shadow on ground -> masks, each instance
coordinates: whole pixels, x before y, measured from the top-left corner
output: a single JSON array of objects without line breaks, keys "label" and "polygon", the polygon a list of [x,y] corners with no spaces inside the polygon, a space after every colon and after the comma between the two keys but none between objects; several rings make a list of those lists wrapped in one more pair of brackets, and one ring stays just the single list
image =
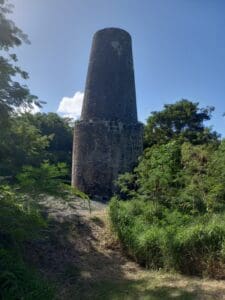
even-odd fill
[{"label": "shadow on ground", "polygon": [[61,300],[70,300],[77,299],[84,300],[88,299],[95,300],[142,300],[193,299],[222,299],[223,291],[206,292],[201,289],[201,285],[193,285],[184,284],[180,286],[173,277],[162,278],[158,277],[157,273],[145,271],[122,255],[120,249],[108,245],[104,237],[111,234],[106,232],[107,228],[105,221],[105,207],[98,206],[98,209],[91,215],[76,210],[76,205],[64,208],[62,203],[52,202],[50,206],[42,203],[43,212],[50,217],[49,226],[42,238],[26,245],[26,258],[28,263],[32,264],[39,269],[43,276],[51,280],[55,284],[56,299]]},{"label": "shadow on ground", "polygon": [[153,287],[143,288],[148,282],[144,280],[136,281],[127,281],[123,279],[120,281],[116,281],[112,282],[108,281],[96,282],[86,282],[81,285],[78,283],[70,290],[70,294],[67,295],[68,299],[82,299],[86,300],[90,299],[115,300],[135,300],[139,299],[144,300],[159,300],[163,299],[167,300],[174,299],[184,300],[195,299],[216,299],[215,297],[208,295],[204,294],[204,297],[200,298],[201,291],[185,291],[184,289],[165,286],[166,287]]}]

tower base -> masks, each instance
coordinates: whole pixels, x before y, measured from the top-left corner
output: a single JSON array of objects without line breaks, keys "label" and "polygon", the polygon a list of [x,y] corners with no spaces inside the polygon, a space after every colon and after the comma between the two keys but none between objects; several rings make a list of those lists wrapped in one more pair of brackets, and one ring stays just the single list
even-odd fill
[{"label": "tower base", "polygon": [[102,200],[107,200],[113,193],[115,189],[114,181],[117,179],[118,175],[132,170],[137,163],[138,158],[142,152],[143,148],[143,125],[140,123],[125,124],[118,121],[76,121],[74,131],[72,177],[72,185],[93,198],[98,198]]}]

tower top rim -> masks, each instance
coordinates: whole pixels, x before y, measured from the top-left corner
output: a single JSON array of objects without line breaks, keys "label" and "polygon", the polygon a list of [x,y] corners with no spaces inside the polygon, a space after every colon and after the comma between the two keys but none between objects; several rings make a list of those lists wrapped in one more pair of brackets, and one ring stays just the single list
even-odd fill
[{"label": "tower top rim", "polygon": [[130,39],[131,37],[131,36],[129,32],[121,28],[117,27],[107,27],[96,31],[94,35],[95,36],[102,33],[111,32],[119,33],[120,32],[127,35],[127,37],[128,35]]}]

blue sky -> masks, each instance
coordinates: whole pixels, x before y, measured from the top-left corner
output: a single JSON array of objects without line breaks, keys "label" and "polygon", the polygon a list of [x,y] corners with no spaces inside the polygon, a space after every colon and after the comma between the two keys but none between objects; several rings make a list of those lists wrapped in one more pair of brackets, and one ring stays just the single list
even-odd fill
[{"label": "blue sky", "polygon": [[[16,50],[20,65],[30,73],[28,84],[32,92],[48,103],[43,107],[44,112],[52,111],[56,112],[63,97],[67,97],[64,102],[74,101],[74,94],[79,91],[84,91],[85,82],[92,37],[97,30],[107,27],[119,27],[128,31],[132,37],[136,85],[137,103],[139,119],[144,122],[152,111],[162,109],[164,103],[172,103],[182,98],[188,99],[200,103],[201,107],[212,105],[216,108],[212,120],[207,123],[225,137],[225,119],[221,116],[225,111],[225,0],[99,0],[12,0],[15,6],[13,18],[16,23],[24,32],[28,34],[32,45],[25,45]],[[78,107],[81,103],[80,94],[77,93],[75,99]]]}]

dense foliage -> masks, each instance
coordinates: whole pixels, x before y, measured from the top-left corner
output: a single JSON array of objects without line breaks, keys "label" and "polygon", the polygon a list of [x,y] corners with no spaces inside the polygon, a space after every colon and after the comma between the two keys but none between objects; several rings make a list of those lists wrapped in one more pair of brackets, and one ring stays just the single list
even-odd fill
[{"label": "dense foliage", "polygon": [[27,260],[26,244],[39,241],[41,242],[46,238],[45,233],[48,228],[48,220],[42,216],[39,200],[43,199],[49,195],[56,197],[62,197],[67,200],[76,196],[85,197],[85,195],[70,186],[70,173],[72,142],[72,129],[70,119],[64,119],[53,113],[33,115],[29,113],[21,113],[29,110],[35,105],[40,107],[43,102],[30,93],[29,89],[23,82],[28,78],[28,74],[17,65],[17,57],[11,50],[15,47],[29,42],[27,37],[8,17],[13,7],[5,0],[0,0],[0,48],[1,52],[0,59],[0,298],[9,300],[18,299],[31,300],[35,299],[42,300],[53,299],[53,288],[46,278],[40,275],[38,271]]},{"label": "dense foliage", "polygon": [[53,299],[53,286],[49,283],[47,279],[40,276],[35,268],[31,267],[26,256],[26,244],[34,242],[43,243],[48,237],[48,227],[49,223],[47,218],[43,216],[41,203],[47,196],[52,196],[74,201],[74,196],[86,198],[84,194],[64,183],[62,179],[67,173],[67,169],[65,163],[59,163],[56,165],[51,165],[47,162],[43,162],[39,167],[25,166],[21,173],[17,174],[17,185],[0,185],[0,267],[1,271],[0,276],[0,299],[41,299],[45,300],[49,299]]},{"label": "dense foliage", "polygon": [[[65,162],[71,165],[72,131],[69,120],[61,118],[55,113],[34,115],[28,114],[18,114],[19,111],[24,111],[35,106],[41,106],[44,102],[39,100],[36,96],[32,95],[28,87],[24,82],[29,77],[27,72],[23,71],[18,65],[18,60],[15,53],[13,53],[13,49],[25,43],[29,43],[28,37],[16,25],[8,16],[12,12],[13,6],[6,0],[0,0],[0,48],[1,52],[0,59],[0,176],[15,176],[21,169],[23,165],[31,165],[38,166],[42,161],[47,159],[52,163]],[[67,176],[69,180],[69,172]]]},{"label": "dense foliage", "polygon": [[0,215],[1,222],[0,231],[0,296],[1,299],[52,299],[53,295],[53,289],[47,282],[42,279],[38,273],[25,262],[24,255],[24,246],[25,242],[29,242],[41,237],[43,229],[47,228],[47,223],[42,217],[39,212],[32,203],[32,199],[28,196],[15,190],[8,186],[0,186],[0,202],[1,206]]},{"label": "dense foliage", "polygon": [[[202,275],[206,274],[214,277],[225,278],[225,177],[225,140],[220,141],[217,134],[211,132],[210,128],[205,128],[203,122],[208,114],[208,109],[199,110],[197,105],[183,100],[171,105],[167,105],[162,112],[155,112],[149,118],[145,130],[146,147],[137,167],[132,174],[127,173],[119,177],[118,183],[118,193],[112,200],[110,204],[110,214],[113,226],[126,250],[132,256],[139,262],[148,267],[174,269],[185,273]],[[201,117],[197,123],[192,113],[186,115],[187,107],[195,108],[194,111],[201,111]],[[163,122],[156,125],[156,130],[150,131],[151,125],[163,116]],[[179,107],[180,114],[175,113]]]},{"label": "dense foliage", "polygon": [[[0,176],[10,176],[15,177],[16,174],[21,171],[22,167],[25,165],[39,166],[42,161],[47,160],[53,164],[60,162],[68,163],[66,164],[71,167],[72,147],[72,128],[70,125],[70,120],[64,119],[53,113],[43,114],[45,113],[40,113],[33,115],[29,113],[19,114],[15,114],[8,118],[8,126],[3,126],[4,130],[4,138],[0,143]],[[69,180],[71,171],[68,167],[68,171],[65,175],[68,181]]]},{"label": "dense foliage", "polygon": [[155,144],[163,144],[168,142],[172,139],[178,140],[182,142],[188,141],[194,144],[203,144],[208,142],[217,141],[219,135],[215,132],[212,132],[212,130],[204,125],[204,121],[208,121],[211,117],[211,113],[214,111],[214,107],[198,108],[199,103],[194,103],[185,99],[183,99],[174,104],[170,104],[164,105],[164,109],[158,112],[154,111],[148,119],[146,124],[144,137],[145,142],[145,146],[151,146]]},{"label": "dense foliage", "polygon": [[[203,122],[210,119],[213,107],[199,109],[198,104],[184,99],[172,105],[168,105],[160,112],[153,112],[149,118],[145,130],[145,151],[133,173],[121,175],[118,180],[118,192],[110,204],[110,214],[113,226],[127,252],[139,262],[147,267],[172,269],[191,274],[206,274],[219,278],[225,278],[225,141],[220,141],[218,134],[205,126]],[[27,37],[7,16],[13,10],[6,0],[0,0],[0,49],[3,53],[0,57],[0,271],[0,298],[9,300],[18,299],[30,300],[41,299],[46,300],[54,298],[54,289],[45,277],[40,275],[37,269],[29,264],[26,255],[26,244],[44,240],[49,226],[47,218],[41,213],[40,201],[47,195],[69,199],[75,195],[85,198],[84,194],[69,186],[72,144],[72,128],[69,119],[64,119],[53,113],[45,114],[32,114],[18,112],[36,105],[40,107],[43,103],[34,96],[23,82],[29,75],[17,65],[17,56],[12,52],[13,48],[29,42]]]},{"label": "dense foliage", "polygon": [[[0,48],[2,55],[0,55],[0,124],[1,126],[6,122],[9,115],[12,112],[18,107],[31,107],[34,105],[41,106],[41,101],[35,96],[31,94],[29,88],[24,84],[20,82],[29,78],[28,73],[21,69],[17,64],[17,58],[16,54],[12,52],[12,48],[19,46],[23,43],[29,43],[27,35],[22,32],[15,24],[12,20],[8,19],[8,14],[12,13],[12,5],[9,4],[7,0],[1,0],[0,3]],[[19,77],[22,80],[18,80]]]},{"label": "dense foliage", "polygon": [[49,114],[42,113],[38,113],[34,115],[30,114],[25,114],[21,117],[25,119],[33,126],[38,129],[41,135],[49,137],[49,144],[47,150],[44,155],[42,159],[47,159],[51,163],[65,162],[69,166],[71,165],[72,151],[72,128],[71,119],[67,118],[63,118],[55,113],[47,113]]}]

